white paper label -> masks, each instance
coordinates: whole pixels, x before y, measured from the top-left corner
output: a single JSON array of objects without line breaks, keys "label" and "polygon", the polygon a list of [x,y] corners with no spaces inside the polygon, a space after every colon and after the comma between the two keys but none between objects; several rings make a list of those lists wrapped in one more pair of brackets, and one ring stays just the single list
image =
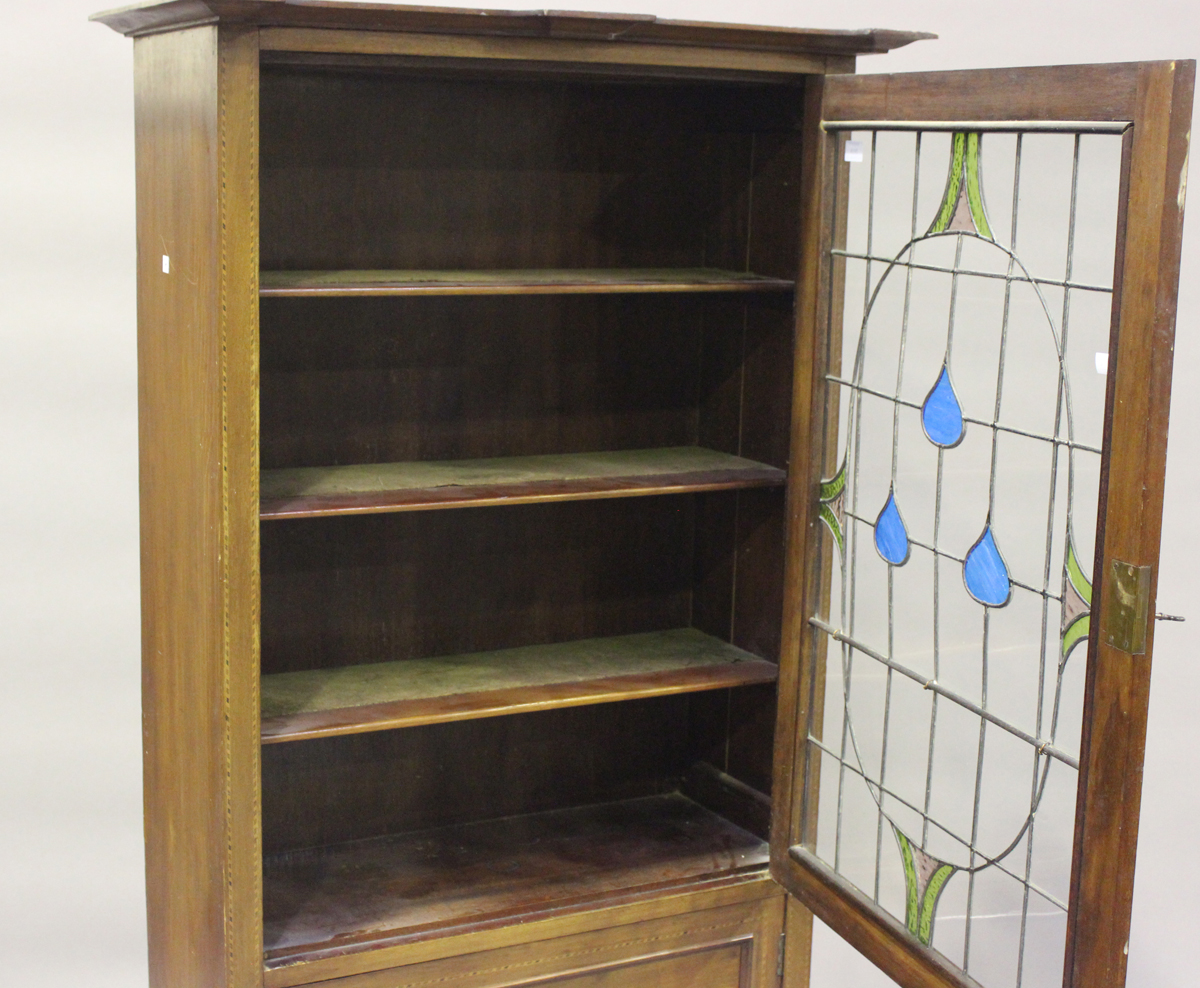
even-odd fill
[{"label": "white paper label", "polygon": [[169,256],[164,254],[162,257],[162,270],[164,274],[170,274],[170,260]]},{"label": "white paper label", "polygon": [[862,162],[864,155],[864,147],[861,141],[848,140],[845,145],[844,154],[844,160],[848,162]]},{"label": "white paper label", "polygon": [[1097,373],[1103,375],[1107,374],[1109,353],[1103,353],[1097,352],[1095,355],[1095,365]]}]

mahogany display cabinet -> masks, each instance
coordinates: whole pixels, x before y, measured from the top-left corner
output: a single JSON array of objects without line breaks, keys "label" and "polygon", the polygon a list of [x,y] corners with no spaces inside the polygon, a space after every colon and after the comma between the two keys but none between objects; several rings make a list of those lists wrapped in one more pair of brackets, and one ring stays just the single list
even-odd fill
[{"label": "mahogany display cabinet", "polygon": [[929,35],[695,24],[624,15],[493,12],[283,0],[162,0],[96,16],[135,40],[145,791],[151,985],[160,988],[268,988],[806,986],[814,913],[903,986],[1119,988],[1124,979],[1150,662],[1193,62],[854,76],[855,60]]}]

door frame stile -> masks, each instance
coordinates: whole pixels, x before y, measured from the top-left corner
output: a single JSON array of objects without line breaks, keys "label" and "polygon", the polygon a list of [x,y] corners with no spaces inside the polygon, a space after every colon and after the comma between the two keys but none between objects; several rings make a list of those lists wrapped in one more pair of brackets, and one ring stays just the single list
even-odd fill
[{"label": "door frame stile", "polygon": [[[1195,62],[1157,62],[1140,66],[1125,149],[1114,278],[1114,299],[1109,358],[1100,499],[1104,510],[1098,526],[1093,574],[1094,596],[1102,604],[1090,629],[1064,978],[1064,988],[1119,988],[1125,981],[1150,683],[1154,604],[1159,554],[1184,195]],[[1114,587],[1110,575],[1115,559],[1150,568],[1149,615],[1144,654],[1132,655],[1109,643]]]},{"label": "door frame stile", "polygon": [[[819,765],[807,765],[808,746],[803,735],[815,712],[818,722],[822,711],[813,702],[824,693],[824,662],[807,663],[803,659],[813,647],[824,652],[825,641],[812,635],[807,617],[829,601],[830,587],[820,576],[833,564],[833,540],[823,537],[817,497],[822,479],[835,469],[839,408],[825,375],[839,363],[845,262],[822,248],[825,243],[845,241],[845,209],[838,218],[837,202],[845,202],[849,170],[837,168],[836,154],[844,140],[821,131],[825,76],[811,76],[805,84],[801,175],[800,264],[796,282],[794,363],[785,544],[784,602],[782,630],[772,796],[773,808],[770,847],[772,876],[787,868],[789,848],[815,827],[815,820],[800,819],[799,807],[816,803],[795,794],[800,767],[804,765],[802,788],[815,794],[819,783]],[[795,900],[788,907],[787,956],[791,958],[811,951],[812,913]],[[789,988],[804,988],[808,982],[808,965],[788,961]],[[810,549],[820,543],[819,553]]]}]

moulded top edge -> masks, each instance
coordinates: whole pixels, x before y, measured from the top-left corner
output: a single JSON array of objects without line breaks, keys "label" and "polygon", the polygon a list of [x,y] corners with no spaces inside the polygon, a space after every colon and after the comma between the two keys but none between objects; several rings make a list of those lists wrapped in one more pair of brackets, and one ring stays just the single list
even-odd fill
[{"label": "moulded top edge", "polygon": [[807,29],[658,19],[652,15],[613,14],[543,10],[523,11],[463,9],[377,3],[347,3],[336,0],[147,0],[96,14],[92,18],[129,37],[216,22],[257,24],[262,26],[509,36],[729,48],[846,56],[885,52],[935,35],[929,33],[880,29],[853,30]]}]

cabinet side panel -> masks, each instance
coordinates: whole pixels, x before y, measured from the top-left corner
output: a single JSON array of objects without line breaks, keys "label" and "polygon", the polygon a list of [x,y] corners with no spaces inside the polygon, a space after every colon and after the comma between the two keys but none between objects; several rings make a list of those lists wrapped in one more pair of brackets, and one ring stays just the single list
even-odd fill
[{"label": "cabinet side panel", "polygon": [[226,644],[223,484],[224,462],[220,288],[218,30],[202,27],[138,40],[135,46],[139,295],[139,417],[143,639],[143,713],[148,914],[151,986],[230,984],[228,943],[229,831],[224,653]]}]

